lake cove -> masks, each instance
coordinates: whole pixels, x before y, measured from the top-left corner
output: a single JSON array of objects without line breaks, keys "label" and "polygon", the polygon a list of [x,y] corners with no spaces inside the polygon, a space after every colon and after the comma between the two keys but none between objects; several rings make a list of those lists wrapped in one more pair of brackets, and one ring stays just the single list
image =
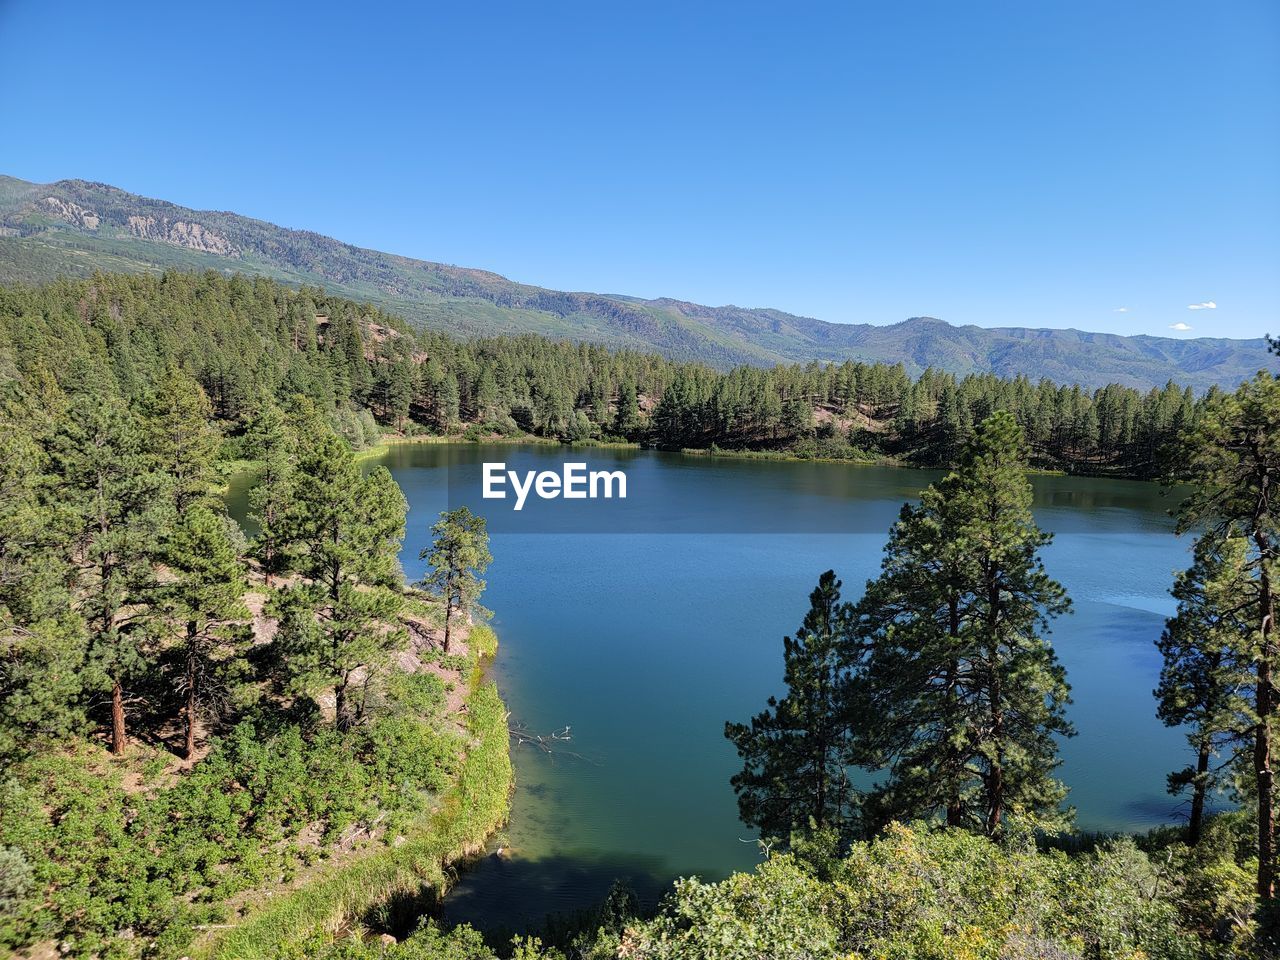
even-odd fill
[{"label": "lake cove", "polygon": [[[410,502],[409,531],[402,557],[407,576],[420,577],[428,527],[460,488],[451,477],[496,461],[517,472],[560,470],[566,460],[627,472],[630,499],[587,502],[586,509],[612,511],[610,525],[573,535],[535,524],[528,532],[504,532],[493,506],[477,496],[471,508],[491,518],[493,556],[484,604],[499,612],[500,653],[493,669],[514,722],[540,734],[571,727],[572,739],[547,752],[513,746],[518,784],[505,857],[490,856],[464,875],[445,903],[446,918],[485,927],[538,925],[547,914],[595,904],[615,877],[626,877],[642,895],[654,896],[679,874],[717,878],[757,862],[753,836],[739,821],[729,778],[740,765],[722,730],[726,720],[746,720],[782,687],[782,636],[795,632],[820,572],[835,568],[851,601],[879,568],[882,546],[902,504],[939,476],[936,472],[827,463],[738,460],[622,449],[405,444],[370,462],[388,465]],[[1176,819],[1180,811],[1165,791],[1165,774],[1189,762],[1181,732],[1164,728],[1153,712],[1159,660],[1154,644],[1174,606],[1168,592],[1175,571],[1188,565],[1190,542],[1174,537],[1168,511],[1177,501],[1152,483],[1038,475],[1032,477],[1037,522],[1056,537],[1043,554],[1049,574],[1065,584],[1075,609],[1053,624],[1052,640],[1068,673],[1078,736],[1064,744],[1061,771],[1082,829],[1137,830]],[[513,517],[509,499],[497,509]]]}]

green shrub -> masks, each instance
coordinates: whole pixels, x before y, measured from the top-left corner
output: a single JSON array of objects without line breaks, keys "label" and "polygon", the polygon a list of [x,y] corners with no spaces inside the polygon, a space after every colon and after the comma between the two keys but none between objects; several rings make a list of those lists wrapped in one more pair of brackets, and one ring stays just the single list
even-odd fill
[{"label": "green shrub", "polygon": [[[132,956],[155,938],[178,946],[195,924],[218,914],[220,902],[246,888],[283,881],[319,851],[297,839],[305,827],[314,830],[324,847],[351,831],[402,824],[422,815],[455,774],[460,748],[457,736],[400,708],[344,735],[325,728],[308,738],[294,725],[272,734],[244,721],[215,742],[208,756],[170,786],[156,786],[165,763],[150,761],[140,764],[147,790],[132,795],[123,788],[120,770],[86,746],[71,754],[47,753],[20,765],[0,804],[0,897],[8,876],[13,901],[0,922],[0,945],[16,948],[47,936],[68,940],[73,955]],[[402,683],[403,707],[443,702],[442,683],[435,678]],[[35,912],[17,893],[20,879],[44,893],[52,909]]]},{"label": "green shrub", "polygon": [[473,656],[483,660],[491,659],[496,655],[498,647],[498,639],[490,624],[478,624],[471,629],[468,638],[468,644]]},{"label": "green shrub", "polygon": [[[487,838],[506,821],[513,778],[506,711],[494,683],[479,686],[468,699],[468,742],[453,787],[447,791],[439,809],[406,834],[404,842],[354,861],[251,914],[245,921],[207,948],[207,956],[240,960],[289,960],[314,957],[331,938],[327,931],[336,930],[397,893],[419,892],[424,886],[442,888],[446,881],[441,865],[481,848]],[[358,943],[336,948],[358,950]],[[409,953],[407,957],[432,957]]]},{"label": "green shrub", "polygon": [[1179,918],[1172,883],[1130,839],[1113,842],[1092,853],[1072,857],[1059,851],[1041,854],[1032,847],[1010,848],[962,831],[893,825],[880,839],[854,845],[847,857],[831,866],[831,879],[820,879],[810,865],[790,855],[774,855],[751,874],[737,874],[717,885],[681,879],[657,917],[612,934],[602,930],[587,955],[599,959],[623,956],[636,960],[742,960],[770,956],[838,957],[885,960],[1011,960],[1015,958],[1090,958],[1094,960],[1181,960],[1215,955],[1211,947]]}]

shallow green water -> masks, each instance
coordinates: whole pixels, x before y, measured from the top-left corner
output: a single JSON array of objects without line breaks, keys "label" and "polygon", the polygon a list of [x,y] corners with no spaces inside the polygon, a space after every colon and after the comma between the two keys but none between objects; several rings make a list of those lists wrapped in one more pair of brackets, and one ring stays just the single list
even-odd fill
[{"label": "shallow green water", "polygon": [[[571,725],[573,738],[558,755],[516,748],[518,788],[509,830],[510,858],[489,857],[464,876],[445,906],[448,919],[519,927],[537,924],[546,914],[592,904],[619,874],[650,896],[678,875],[720,876],[757,860],[750,832],[738,822],[729,780],[737,758],[721,733],[726,719],[747,719],[780,689],[782,636],[797,627],[819,573],[834,567],[852,600],[877,570],[887,530],[904,500],[912,499],[936,474],[895,468],[697,458],[652,452],[535,448],[397,446],[384,458],[412,505],[403,565],[412,578],[423,571],[417,556],[438,511],[458,502],[468,487],[457,480],[483,460],[552,467],[568,459],[625,467],[631,489],[626,502],[578,504],[610,519],[599,534],[555,534],[553,521],[531,522],[529,533],[505,532],[509,505],[475,499],[469,505],[495,518],[485,605],[493,609],[502,647],[494,671],[514,719],[541,733]],[[1171,501],[1154,484],[1041,475],[1033,478],[1038,521],[1057,536],[1044,555],[1049,572],[1067,586],[1075,611],[1057,622],[1053,638],[1074,689],[1071,715],[1080,735],[1064,745],[1062,771],[1083,828],[1140,829],[1176,818],[1178,810],[1164,790],[1165,773],[1186,763],[1182,736],[1161,726],[1152,709],[1159,660],[1154,645],[1172,605],[1167,592],[1174,572],[1188,563],[1188,543],[1172,536]],[[659,533],[682,526],[709,532],[694,534]]]}]

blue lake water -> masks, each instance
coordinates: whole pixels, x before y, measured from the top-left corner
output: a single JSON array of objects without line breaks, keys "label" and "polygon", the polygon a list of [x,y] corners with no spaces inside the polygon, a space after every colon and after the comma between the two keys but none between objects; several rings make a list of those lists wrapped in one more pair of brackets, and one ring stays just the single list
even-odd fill
[{"label": "blue lake water", "polygon": [[[403,445],[376,461],[389,467],[411,503],[403,566],[412,579],[423,573],[418,554],[439,511],[467,497],[459,477],[486,461],[555,469],[567,458],[628,471],[626,503],[578,502],[579,516],[608,517],[593,533],[557,533],[550,518],[513,525],[508,504],[474,498],[469,506],[491,517],[493,559],[483,603],[494,611],[501,647],[493,670],[514,720],[539,733],[571,726],[572,739],[558,754],[515,748],[518,788],[506,837],[511,857],[488,857],[465,874],[445,904],[448,920],[535,927],[547,914],[593,905],[619,875],[650,898],[680,874],[717,878],[757,862],[751,833],[739,823],[729,779],[739,761],[721,732],[726,719],[748,719],[782,686],[782,637],[797,628],[819,573],[835,568],[852,600],[878,568],[887,531],[903,502],[914,498],[938,473],[868,466],[717,459],[644,451],[546,447]],[[1174,605],[1168,593],[1174,572],[1189,563],[1189,541],[1174,537],[1168,511],[1176,501],[1155,485],[1120,480],[1033,476],[1037,521],[1057,537],[1043,555],[1049,574],[1066,585],[1075,610],[1055,623],[1052,637],[1072,685],[1077,736],[1064,744],[1061,772],[1083,829],[1136,830],[1175,820],[1180,810],[1164,789],[1165,775],[1188,761],[1184,738],[1156,720],[1152,695],[1160,664],[1154,642]]]}]

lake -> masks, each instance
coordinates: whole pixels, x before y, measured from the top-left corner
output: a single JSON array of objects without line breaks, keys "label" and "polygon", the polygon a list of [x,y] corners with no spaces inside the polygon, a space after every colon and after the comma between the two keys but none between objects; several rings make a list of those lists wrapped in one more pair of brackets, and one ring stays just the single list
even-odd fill
[{"label": "lake", "polygon": [[[504,857],[489,856],[464,875],[445,903],[446,919],[525,930],[550,914],[593,905],[616,877],[624,877],[647,899],[679,875],[717,879],[758,861],[752,833],[738,821],[729,778],[738,768],[737,755],[722,733],[725,720],[747,720],[782,688],[782,638],[799,625],[820,572],[835,569],[852,601],[878,569],[887,531],[901,506],[940,474],[899,468],[712,458],[633,450],[423,444],[395,446],[377,461],[391,470],[411,504],[403,567],[413,580],[424,572],[418,555],[440,510],[463,502],[490,518],[493,556],[483,603],[492,609],[501,647],[493,671],[514,720],[541,734],[570,726],[573,738],[550,753],[514,746],[518,783]],[[1174,537],[1168,510],[1177,502],[1152,483],[1034,475],[1036,520],[1056,537],[1043,554],[1048,572],[1067,587],[1075,609],[1056,622],[1052,638],[1072,685],[1076,737],[1064,743],[1061,773],[1085,830],[1139,830],[1177,818],[1177,801],[1165,792],[1165,775],[1189,762],[1183,735],[1157,721],[1152,694],[1160,670],[1155,641],[1174,605],[1168,593],[1174,572],[1188,565],[1190,541]],[[628,473],[626,501],[529,502],[517,522],[509,503],[478,499],[479,463],[502,460],[514,469],[557,469],[567,459]]]}]

